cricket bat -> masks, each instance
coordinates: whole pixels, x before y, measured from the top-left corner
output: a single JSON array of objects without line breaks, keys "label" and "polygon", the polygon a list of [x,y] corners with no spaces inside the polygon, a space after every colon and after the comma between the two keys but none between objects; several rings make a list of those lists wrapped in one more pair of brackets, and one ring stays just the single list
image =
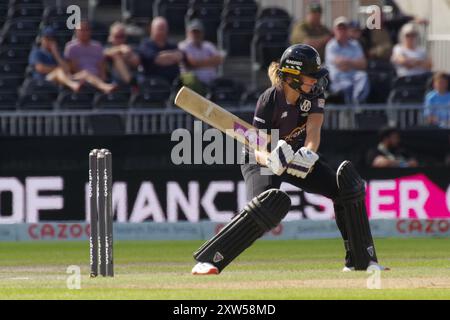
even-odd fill
[{"label": "cricket bat", "polygon": [[262,152],[266,152],[270,137],[264,132],[259,130],[250,124],[211,101],[203,97],[187,87],[183,86],[176,95],[175,104],[179,107],[202,121],[219,130],[231,137],[253,149],[258,150]]}]

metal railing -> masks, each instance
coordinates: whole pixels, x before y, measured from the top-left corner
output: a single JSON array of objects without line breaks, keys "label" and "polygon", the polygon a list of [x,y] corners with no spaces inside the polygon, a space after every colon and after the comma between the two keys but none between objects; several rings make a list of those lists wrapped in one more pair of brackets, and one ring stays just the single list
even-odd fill
[{"label": "metal railing", "polygon": [[[176,108],[169,108],[165,109],[141,110],[79,111],[41,111],[27,112],[21,111],[0,113],[0,136],[59,136],[82,135],[93,135],[97,134],[95,127],[101,121],[104,127],[109,125],[108,121],[112,117],[116,119],[115,124],[120,123],[122,128],[118,132],[128,135],[153,134],[165,134],[173,132],[176,128],[185,128],[192,131],[195,118],[181,110]],[[387,124],[394,125],[401,129],[427,125],[423,105],[365,105],[357,107],[346,105],[326,105],[323,129],[363,129],[376,129]],[[229,111],[244,119],[251,119],[254,109],[254,105],[245,107],[229,109]],[[447,114],[448,124],[450,119],[450,107],[435,107],[442,113]]]}]

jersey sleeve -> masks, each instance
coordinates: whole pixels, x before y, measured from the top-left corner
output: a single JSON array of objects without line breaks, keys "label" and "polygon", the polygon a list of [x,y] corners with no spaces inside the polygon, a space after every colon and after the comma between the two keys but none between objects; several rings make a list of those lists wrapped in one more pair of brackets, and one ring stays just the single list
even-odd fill
[{"label": "jersey sleeve", "polygon": [[263,129],[270,130],[272,126],[272,116],[274,108],[274,103],[272,95],[267,91],[262,94],[259,98],[257,102],[255,113],[253,119],[253,126],[259,129]]},{"label": "jersey sleeve", "polygon": [[325,99],[323,94],[317,98],[313,100],[312,99],[311,105],[310,114],[317,113],[322,114],[324,113],[325,103]]}]

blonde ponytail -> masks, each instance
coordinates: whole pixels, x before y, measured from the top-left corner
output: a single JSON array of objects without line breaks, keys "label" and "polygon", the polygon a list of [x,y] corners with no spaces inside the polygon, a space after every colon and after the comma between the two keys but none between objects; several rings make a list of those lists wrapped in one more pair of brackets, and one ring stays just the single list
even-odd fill
[{"label": "blonde ponytail", "polygon": [[282,81],[281,80],[278,74],[278,70],[280,66],[279,62],[275,62],[275,61],[271,63],[268,69],[268,76],[272,84],[272,86],[281,86]]}]

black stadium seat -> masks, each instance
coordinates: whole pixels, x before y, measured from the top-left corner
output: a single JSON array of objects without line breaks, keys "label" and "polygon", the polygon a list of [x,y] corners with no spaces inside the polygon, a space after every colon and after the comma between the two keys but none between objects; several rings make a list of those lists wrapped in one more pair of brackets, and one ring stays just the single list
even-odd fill
[{"label": "black stadium seat", "polygon": [[190,7],[198,8],[205,7],[214,7],[223,8],[224,2],[224,0],[189,0],[189,3]]},{"label": "black stadium seat", "polygon": [[424,99],[425,89],[420,90],[419,88],[415,87],[404,87],[400,88],[395,88],[390,92],[388,100],[389,104],[406,104],[410,103],[419,104],[423,103]]},{"label": "black stadium seat", "polygon": [[17,33],[11,32],[13,33],[8,33],[0,37],[0,47],[7,46],[14,46],[18,48],[26,49],[30,49],[32,45],[34,45],[36,41],[36,34],[23,34]]},{"label": "black stadium seat", "polygon": [[12,5],[27,5],[38,6],[42,6],[43,1],[41,0],[9,0],[9,4]]},{"label": "black stadium seat", "polygon": [[45,81],[40,81],[32,79],[26,79],[20,91],[18,106],[20,109],[33,110],[52,110],[54,106],[54,102],[58,94],[58,87],[52,83]]},{"label": "black stadium seat", "polygon": [[266,7],[259,12],[257,16],[257,20],[270,19],[291,21],[291,18],[289,14],[286,10],[276,7]]},{"label": "black stadium seat", "polygon": [[17,76],[6,75],[2,73],[0,73],[0,95],[4,93],[11,92],[17,92],[17,88],[19,88],[23,81],[23,77]]},{"label": "black stadium seat", "polygon": [[15,62],[18,63],[26,63],[28,60],[29,52],[25,50],[22,50],[16,47],[12,46],[0,46],[0,60],[2,64],[5,63]]},{"label": "black stadium seat", "polygon": [[13,76],[20,76],[20,77],[24,76],[27,67],[27,63],[25,62],[18,63],[14,63],[6,61],[0,61],[0,74]]},{"label": "black stadium seat", "polygon": [[169,98],[171,94],[171,85],[164,79],[153,77],[143,79],[139,83],[139,92],[133,95],[130,99],[130,107],[137,108],[152,108],[165,107]]},{"label": "black stadium seat", "polygon": [[228,7],[230,8],[225,8],[222,12],[222,21],[225,21],[238,19],[243,20],[250,20],[255,21],[256,19],[256,9],[251,7]]},{"label": "black stadium seat", "polygon": [[431,73],[425,73],[425,74],[410,76],[399,77],[394,79],[392,83],[392,87],[394,88],[409,87],[416,87],[425,89],[427,82],[431,77]]},{"label": "black stadium seat", "polygon": [[288,33],[289,31],[290,26],[290,22],[287,20],[263,19],[262,20],[258,20],[255,25],[255,32],[258,33]]},{"label": "black stadium seat", "polygon": [[210,100],[224,107],[230,107],[232,108],[240,106],[240,102],[241,96],[244,91],[242,86],[231,79],[220,78],[213,81],[211,85],[208,93],[206,97]]},{"label": "black stadium seat", "polygon": [[256,13],[257,8],[257,4],[255,0],[225,0],[224,3],[225,8],[239,7],[244,8],[254,8]]},{"label": "black stadium seat", "polygon": [[19,19],[13,19],[6,22],[3,28],[2,33],[29,33],[36,34],[38,29],[39,29],[40,21],[27,20]]},{"label": "black stadium seat", "polygon": [[125,0],[126,8],[122,13],[122,17],[124,21],[135,24],[145,26],[150,22],[153,17],[153,10],[154,0],[148,0],[144,1],[140,0]]},{"label": "black stadium seat", "polygon": [[92,92],[82,90],[77,93],[75,93],[69,90],[64,90],[59,93],[56,102],[56,104],[59,109],[74,110],[81,110],[92,109],[94,96],[94,93]]},{"label": "black stadium seat", "polygon": [[267,68],[271,62],[279,60],[284,51],[288,45],[288,33],[260,33],[255,35],[252,41],[252,60],[257,63],[260,69]]},{"label": "black stadium seat", "polygon": [[26,20],[40,21],[42,20],[43,12],[43,6],[41,5],[16,5],[11,7],[10,6],[8,13],[8,18],[10,19],[14,19],[14,18]]},{"label": "black stadium seat", "polygon": [[252,38],[253,38],[254,21],[250,20],[231,20],[227,21],[223,21],[219,28],[218,35],[219,44],[220,48],[226,50],[229,57],[244,57],[250,55]]},{"label": "black stadium seat", "polygon": [[185,28],[185,16],[189,6],[189,2],[186,0],[155,0],[153,10],[154,16],[162,16],[166,18],[170,27],[171,32],[177,34],[184,34]]},{"label": "black stadium seat", "polygon": [[67,20],[71,14],[67,13],[66,11],[66,7],[64,6],[49,6],[44,9],[43,15],[43,19],[44,24],[49,24],[53,21],[67,21]]},{"label": "black stadium seat", "polygon": [[130,91],[126,88],[122,88],[109,94],[97,93],[94,97],[93,106],[97,109],[127,109],[128,107],[130,95]]},{"label": "black stadium seat", "polygon": [[16,108],[17,100],[18,96],[17,93],[13,92],[2,92],[0,95],[0,110],[3,111],[15,110]]}]

